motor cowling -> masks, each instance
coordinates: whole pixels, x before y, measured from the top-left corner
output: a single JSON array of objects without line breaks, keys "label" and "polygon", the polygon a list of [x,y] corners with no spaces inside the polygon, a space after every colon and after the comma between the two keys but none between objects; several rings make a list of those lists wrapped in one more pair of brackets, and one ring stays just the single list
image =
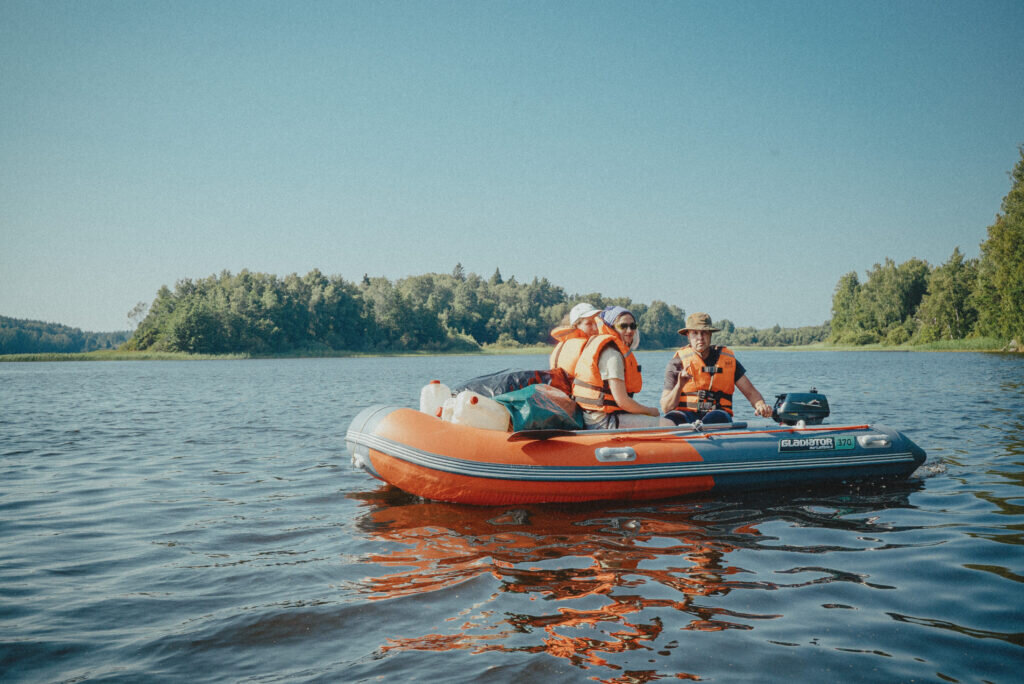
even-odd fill
[{"label": "motor cowling", "polygon": [[788,425],[796,425],[800,420],[806,425],[814,425],[821,424],[830,413],[828,399],[813,387],[809,393],[788,393],[776,395],[776,400],[772,410],[772,418],[777,422]]}]

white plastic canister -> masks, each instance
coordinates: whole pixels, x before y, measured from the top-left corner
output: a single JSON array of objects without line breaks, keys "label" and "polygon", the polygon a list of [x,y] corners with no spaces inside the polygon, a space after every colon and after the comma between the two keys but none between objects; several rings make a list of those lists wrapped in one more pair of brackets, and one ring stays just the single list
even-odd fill
[{"label": "white plastic canister", "polygon": [[433,380],[421,389],[420,400],[420,411],[429,415],[440,417],[442,408],[446,400],[452,398],[452,393],[449,387],[437,380]]},{"label": "white plastic canister", "polygon": [[452,414],[451,422],[486,429],[505,431],[510,430],[511,417],[506,408],[497,401],[474,392],[467,390],[457,394]]},{"label": "white plastic canister", "polygon": [[451,422],[455,404],[455,397],[451,396],[444,401],[441,412],[441,420]]}]

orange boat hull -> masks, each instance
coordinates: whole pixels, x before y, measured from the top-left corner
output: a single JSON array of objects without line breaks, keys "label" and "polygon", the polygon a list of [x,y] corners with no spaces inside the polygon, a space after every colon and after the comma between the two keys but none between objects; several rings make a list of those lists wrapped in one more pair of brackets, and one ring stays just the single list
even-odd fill
[{"label": "orange boat hull", "polygon": [[[704,432],[688,427],[615,431],[554,431],[543,439],[531,439],[515,434],[449,423],[411,409],[372,406],[355,419],[346,437],[355,464],[380,479],[414,495],[433,500],[482,505],[492,505],[609,500],[636,501],[699,494],[729,484],[739,487],[777,486],[812,481],[868,476],[907,476],[924,458],[924,451],[895,431],[867,426],[712,430]],[[889,441],[888,449],[844,447],[864,432]]]}]

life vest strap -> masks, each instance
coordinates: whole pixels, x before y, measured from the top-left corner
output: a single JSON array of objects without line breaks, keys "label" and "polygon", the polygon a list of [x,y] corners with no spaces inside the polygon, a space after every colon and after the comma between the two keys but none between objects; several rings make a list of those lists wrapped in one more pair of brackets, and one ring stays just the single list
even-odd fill
[{"label": "life vest strap", "polygon": [[618,404],[615,401],[607,381],[600,386],[575,378],[572,384],[599,394],[596,397],[584,396],[574,393],[573,397],[579,406],[592,410],[601,410],[606,406],[618,408]]},{"label": "life vest strap", "polygon": [[553,354],[554,360],[554,367],[559,367],[560,360],[562,351],[565,345],[565,341],[563,340],[557,343]]},{"label": "life vest strap", "polygon": [[732,394],[714,390],[699,390],[694,392],[686,392],[682,393],[683,401],[688,407],[696,410],[701,413],[705,413],[718,408],[731,412],[732,402]]},{"label": "life vest strap", "polygon": [[599,392],[606,392],[610,390],[606,382],[602,385],[595,385],[587,382],[577,377],[573,381],[573,385],[582,387],[591,390]]},{"label": "life vest strap", "polygon": [[583,397],[576,397],[576,403],[582,408],[589,410],[601,410],[605,407],[612,407],[618,409],[618,404],[610,396],[603,396],[595,398]]},{"label": "life vest strap", "polygon": [[732,394],[717,390],[705,390],[700,390],[681,393],[683,397],[695,397],[699,399],[726,399],[731,400]]}]

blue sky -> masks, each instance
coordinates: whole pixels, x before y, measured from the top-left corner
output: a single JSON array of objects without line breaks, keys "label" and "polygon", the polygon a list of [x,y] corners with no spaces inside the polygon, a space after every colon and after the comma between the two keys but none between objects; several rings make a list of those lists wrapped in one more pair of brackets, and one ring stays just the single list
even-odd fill
[{"label": "blue sky", "polygon": [[833,287],[845,272],[863,273],[886,258],[944,263],[955,247],[974,257],[998,209],[1024,136],[1024,2],[955,2],[28,2],[1,0],[0,16],[0,315],[45,320],[93,330],[127,329],[127,311],[177,280],[245,269],[283,275],[317,269],[353,280],[451,271],[456,263],[484,276],[545,277],[571,294],[596,291],[648,303],[656,299],[756,327],[814,325],[829,319]]}]

